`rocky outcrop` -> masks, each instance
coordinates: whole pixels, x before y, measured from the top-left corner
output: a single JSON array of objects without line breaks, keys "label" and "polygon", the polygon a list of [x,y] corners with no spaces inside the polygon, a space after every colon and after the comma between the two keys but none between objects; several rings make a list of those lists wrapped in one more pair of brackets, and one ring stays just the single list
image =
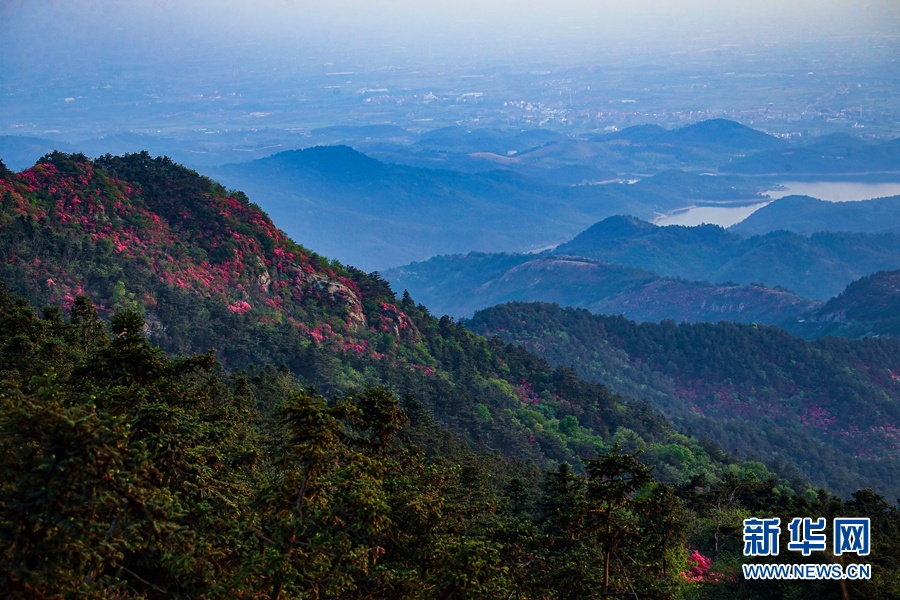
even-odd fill
[{"label": "rocky outcrop", "polygon": [[346,311],[348,328],[352,331],[364,329],[368,326],[361,300],[356,292],[343,283],[318,273],[303,273],[311,289],[317,293],[320,298],[335,305],[343,305]]}]

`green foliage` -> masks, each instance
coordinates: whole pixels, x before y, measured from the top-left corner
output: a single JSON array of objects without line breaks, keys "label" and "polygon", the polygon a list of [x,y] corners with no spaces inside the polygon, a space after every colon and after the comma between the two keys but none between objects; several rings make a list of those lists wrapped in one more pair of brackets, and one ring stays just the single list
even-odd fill
[{"label": "green foliage", "polygon": [[[565,463],[545,475],[543,487],[535,465],[475,451],[441,428],[412,396],[401,402],[381,387],[352,390],[331,400],[301,388],[286,370],[264,368],[228,376],[210,354],[170,359],[146,341],[142,316],[130,310],[115,314],[107,331],[88,302],[79,297],[68,321],[51,308],[39,319],[25,303],[0,289],[0,536],[5,568],[0,588],[6,597],[243,597],[572,598],[697,596],[764,598],[771,594],[770,583],[748,586],[724,575],[689,584],[681,577],[689,544],[713,556],[716,573],[739,567],[740,521],[747,516],[807,514],[869,516],[878,534],[872,557],[878,577],[852,586],[863,597],[886,597],[896,592],[899,512],[871,491],[860,491],[846,504],[822,491],[813,500],[786,492],[759,463],[745,462],[740,477],[725,473],[717,484],[698,478],[675,489],[654,481],[649,467],[617,447],[585,462],[583,475]],[[516,411],[534,430],[579,436],[591,413],[551,418],[552,412],[521,407]],[[674,441],[647,445],[664,464],[688,464],[695,455]],[[584,384],[560,370],[543,377],[551,389],[572,393]],[[619,426],[617,438],[653,437]],[[478,341],[447,323],[446,330],[459,340]],[[512,376],[523,367],[508,362]],[[537,386],[526,393],[544,394]]]},{"label": "green foliage", "polygon": [[671,562],[671,557],[679,554],[684,530],[682,505],[667,486],[655,484],[648,467],[637,460],[636,455],[621,453],[616,445],[609,452],[585,462],[586,478],[575,474],[565,465],[547,474],[540,506],[543,532],[553,542],[547,558],[548,566],[540,580],[548,590],[562,598],[596,598],[636,596],[654,598],[670,598],[680,586],[678,574],[681,562]]},{"label": "green foliage", "polygon": [[619,393],[648,398],[652,405],[689,432],[702,433],[708,444],[685,438],[675,442],[680,448],[668,447],[672,442],[646,438],[643,431],[626,422],[613,431],[613,439],[629,452],[646,448],[645,460],[656,467],[656,476],[667,481],[683,481],[702,473],[711,473],[710,463],[722,461],[721,448],[754,462],[742,468],[764,481],[772,471],[790,480],[790,485],[799,491],[813,485],[846,495],[861,487],[871,487],[891,497],[900,495],[896,476],[900,447],[889,434],[900,425],[900,408],[895,401],[900,384],[893,374],[900,371],[900,344],[895,340],[868,339],[862,340],[830,339],[809,342],[772,327],[746,326],[723,322],[716,324],[636,323],[620,317],[606,316],[545,304],[512,303],[479,312],[467,325],[480,334],[499,335],[504,342],[519,343],[557,365],[574,365],[579,376],[603,383]]}]

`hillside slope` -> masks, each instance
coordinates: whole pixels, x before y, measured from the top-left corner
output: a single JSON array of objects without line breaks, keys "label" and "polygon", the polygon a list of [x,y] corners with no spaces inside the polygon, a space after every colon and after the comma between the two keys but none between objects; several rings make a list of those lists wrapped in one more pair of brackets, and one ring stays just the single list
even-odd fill
[{"label": "hillside slope", "polygon": [[646,397],[669,417],[697,435],[710,436],[724,448],[739,455],[759,457],[769,464],[792,464],[817,485],[849,491],[865,480],[900,497],[896,475],[900,466],[900,341],[827,339],[809,343],[775,328],[720,323],[716,324],[635,323],[619,317],[595,315],[581,309],[563,309],[556,305],[512,303],[480,311],[466,324],[479,334],[499,336],[503,341],[520,344],[557,365],[571,365],[586,379],[603,383],[620,392]]},{"label": "hillside slope", "polygon": [[728,230],[744,236],[761,235],[778,230],[785,230],[807,235],[825,231],[833,231],[871,233],[900,233],[900,196],[895,196],[862,201],[842,202],[828,202],[805,196],[786,196],[761,208],[742,221],[730,227]]},{"label": "hillside slope", "polygon": [[848,337],[887,337],[900,338],[900,270],[881,271],[852,282],[842,293],[806,315],[798,322],[790,326],[790,330],[807,337],[837,336]]},{"label": "hillside slope", "polygon": [[638,267],[667,276],[717,283],[731,281],[743,284],[759,283],[786,288],[800,295],[824,301],[840,292],[851,281],[878,271],[900,267],[900,235],[859,233],[819,233],[801,234],[782,230],[746,238],[715,225],[660,227],[631,217],[615,216],[597,223],[571,240],[554,249],[554,253],[588,257],[612,263]]},{"label": "hillside slope", "polygon": [[727,320],[746,323],[755,322],[775,324],[794,319],[819,303],[789,292],[757,285],[741,286],[733,283],[718,285],[663,277],[639,268],[612,264],[594,259],[560,254],[514,255],[470,253],[465,255],[443,256],[385,271],[384,276],[398,289],[405,288],[434,311],[464,317],[472,315],[476,310],[507,301],[542,301],[586,308],[596,313],[619,314],[641,321],[657,321],[663,319],[694,322]]}]

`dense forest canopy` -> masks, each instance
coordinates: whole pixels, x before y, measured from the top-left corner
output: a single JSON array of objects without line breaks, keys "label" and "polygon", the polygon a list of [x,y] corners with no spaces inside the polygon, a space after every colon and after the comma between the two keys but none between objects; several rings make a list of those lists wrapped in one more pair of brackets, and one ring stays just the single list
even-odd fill
[{"label": "dense forest canopy", "polygon": [[728,323],[636,323],[621,317],[594,315],[583,309],[565,309],[549,304],[512,303],[480,311],[468,324],[474,331],[522,345],[556,365],[570,365],[586,380],[604,382],[620,393],[648,398],[654,406],[687,430],[711,438],[734,455],[756,457],[782,473],[798,471],[814,484],[847,495],[859,487],[874,487],[892,498],[900,496],[896,474],[900,468],[896,430],[900,421],[900,379],[900,341],[889,339],[850,340],[830,338],[810,343],[776,328]]},{"label": "dense forest canopy", "polygon": [[750,516],[834,515],[865,516],[873,520],[872,579],[854,582],[812,581],[795,584],[799,594],[834,593],[845,587],[857,597],[887,598],[900,592],[900,513],[880,496],[863,489],[846,502],[824,492],[799,496],[773,479],[761,480],[753,469],[725,473],[714,481],[701,474],[675,487],[654,481],[653,470],[615,444],[607,452],[585,461],[577,473],[566,463],[543,473],[530,461],[507,461],[486,449],[474,449],[440,427],[414,397],[398,398],[383,388],[362,388],[327,399],[303,388],[289,372],[268,367],[227,372],[209,355],[168,358],[143,337],[143,318],[131,309],[115,313],[107,329],[86,297],[77,297],[68,320],[53,306],[39,318],[25,301],[0,289],[0,489],[3,495],[0,524],[6,568],[1,586],[10,597],[143,597],[326,598],[355,597],[458,598],[481,597],[565,598],[615,597],[768,598],[781,587],[766,581],[744,582],[741,577],[741,520]]}]

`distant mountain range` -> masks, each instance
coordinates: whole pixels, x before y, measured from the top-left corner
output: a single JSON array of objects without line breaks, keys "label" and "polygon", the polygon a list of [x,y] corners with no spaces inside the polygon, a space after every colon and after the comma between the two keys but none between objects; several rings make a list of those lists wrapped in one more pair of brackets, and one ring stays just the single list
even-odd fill
[{"label": "distant mountain range", "polygon": [[602,133],[576,138],[543,129],[521,131],[496,128],[449,127],[427,132],[404,142],[390,141],[382,143],[368,136],[360,140],[362,132],[343,131],[344,136],[314,137],[317,143],[345,143],[386,161],[418,166],[447,168],[473,172],[500,168],[516,171],[538,180],[572,184],[651,174],[670,169],[684,169],[699,172],[716,171],[723,161],[753,153],[792,147],[790,142],[724,119],[713,119],[670,130],[656,125],[633,126],[616,132]]},{"label": "distant mountain range", "polygon": [[822,233],[805,236],[784,230],[745,239],[718,226],[657,226],[633,217],[615,216],[601,221],[563,245],[541,254],[492,254],[472,253],[438,257],[383,272],[398,289],[405,288],[435,311],[466,317],[481,308],[508,301],[542,301],[587,308],[596,313],[619,314],[640,321],[671,319],[690,322],[727,320],[787,326],[858,278],[878,271],[900,267],[900,234]]},{"label": "distant mountain range", "polygon": [[75,147],[91,155],[114,154],[147,149],[199,168],[257,159],[291,147],[323,145],[349,145],[384,162],[473,173],[499,169],[514,171],[543,182],[567,185],[621,178],[645,177],[671,168],[699,172],[730,172],[754,175],[768,173],[778,178],[811,175],[817,178],[867,173],[900,175],[900,141],[874,142],[843,134],[786,140],[726,119],[711,119],[672,129],[651,125],[632,126],[619,131],[574,137],[559,131],[538,127],[526,130],[517,128],[453,126],[420,132],[389,124],[329,126],[298,134],[292,146],[277,132],[258,132],[252,146],[239,134],[218,133],[215,141],[182,141],[134,132],[122,132],[85,140],[56,141],[25,136],[0,136],[0,155],[12,169],[24,169],[51,149],[70,151]]},{"label": "distant mountain range", "polygon": [[735,178],[704,177],[694,174],[665,172],[634,185],[619,184],[571,186],[539,181],[508,170],[475,173],[421,168],[381,162],[345,146],[325,146],[280,153],[262,160],[205,170],[227,185],[247,191],[294,237],[306,239],[324,252],[369,269],[379,269],[439,254],[469,251],[519,251],[549,246],[570,237],[599,218],[625,212],[647,217],[710,197],[757,199],[760,185]]},{"label": "distant mountain range", "polygon": [[826,231],[877,233],[900,233],[900,196],[849,202],[829,202],[805,196],[786,196],[759,209],[742,221],[728,229],[743,236],[760,235],[779,230],[786,230],[806,235]]},{"label": "distant mountain range", "polygon": [[453,127],[425,133],[406,144],[380,144],[373,139],[334,138],[389,161],[422,166],[435,166],[472,171],[498,168],[513,169],[539,179],[551,175],[560,167],[581,167],[581,172],[572,171],[569,183],[580,183],[579,176],[594,173],[595,179],[612,170],[625,178],[630,174],[654,174],[667,169],[680,169],[701,172],[737,173],[757,176],[770,173],[775,178],[812,176],[819,177],[893,173],[893,179],[900,177],[899,141],[873,142],[845,134],[790,140],[779,138],[726,119],[712,119],[672,129],[650,124],[630,127],[612,133],[598,133],[576,140],[554,132],[510,131],[500,129]]},{"label": "distant mountain range", "polygon": [[422,262],[384,271],[384,276],[398,289],[407,289],[433,311],[461,317],[471,316],[476,310],[508,301],[541,301],[586,308],[596,313],[619,314],[640,321],[658,321],[664,319],[693,322],[722,320],[749,323],[780,324],[794,319],[819,304],[790,292],[758,285],[716,285],[664,277],[636,267],[616,265],[589,258],[550,254],[522,255],[469,253],[465,255],[441,256]]},{"label": "distant mountain range", "polygon": [[[672,129],[649,125],[577,138],[554,131],[454,126],[416,133],[391,124],[324,127],[298,137],[300,144],[317,146],[271,154],[282,147],[280,143],[249,148],[236,139],[231,145],[185,147],[169,140],[137,133],[120,133],[81,142],[78,147],[96,155],[149,148],[154,153],[168,153],[232,188],[244,190],[292,234],[335,257],[369,270],[382,269],[441,254],[465,252],[522,252],[553,246],[605,217],[627,213],[646,220],[689,206],[755,201],[785,174],[783,169],[770,179],[757,171],[729,167],[757,157],[798,155],[806,151],[839,158],[821,167],[837,177],[850,158],[870,163],[872,170],[895,169],[890,162],[898,141],[878,144],[848,136],[833,136],[798,142],[782,139],[725,119],[714,119]],[[23,168],[51,149],[72,150],[70,145],[39,138],[0,136],[0,155],[13,170]],[[234,162],[238,157],[259,158],[248,162]],[[880,161],[869,161],[873,152]]]},{"label": "distant mountain range", "polygon": [[695,153],[697,148],[705,148],[713,152],[732,154],[766,151],[772,151],[784,148],[790,144],[786,141],[727,119],[711,119],[674,129],[668,129],[655,125],[645,125],[630,127],[614,133],[593,137],[597,141],[624,140],[634,144],[668,146],[687,150],[692,149]]},{"label": "distant mountain range", "polygon": [[[601,221],[554,250],[556,254],[588,257],[612,263],[638,267],[667,276],[718,283],[730,281],[746,284],[757,282],[789,289],[801,295],[823,301],[839,293],[850,281],[877,271],[900,267],[900,234],[845,233],[840,232],[801,234],[782,230],[746,238],[736,234],[745,230],[737,226],[726,230],[714,225],[661,227],[630,217],[615,216]],[[888,213],[888,206],[900,216],[900,199],[873,205],[868,214]],[[794,204],[794,197],[774,202],[770,206]],[[845,231],[841,222],[835,220],[831,230]],[[827,210],[833,203],[819,203],[815,204]],[[839,204],[871,205],[871,201]]]}]

